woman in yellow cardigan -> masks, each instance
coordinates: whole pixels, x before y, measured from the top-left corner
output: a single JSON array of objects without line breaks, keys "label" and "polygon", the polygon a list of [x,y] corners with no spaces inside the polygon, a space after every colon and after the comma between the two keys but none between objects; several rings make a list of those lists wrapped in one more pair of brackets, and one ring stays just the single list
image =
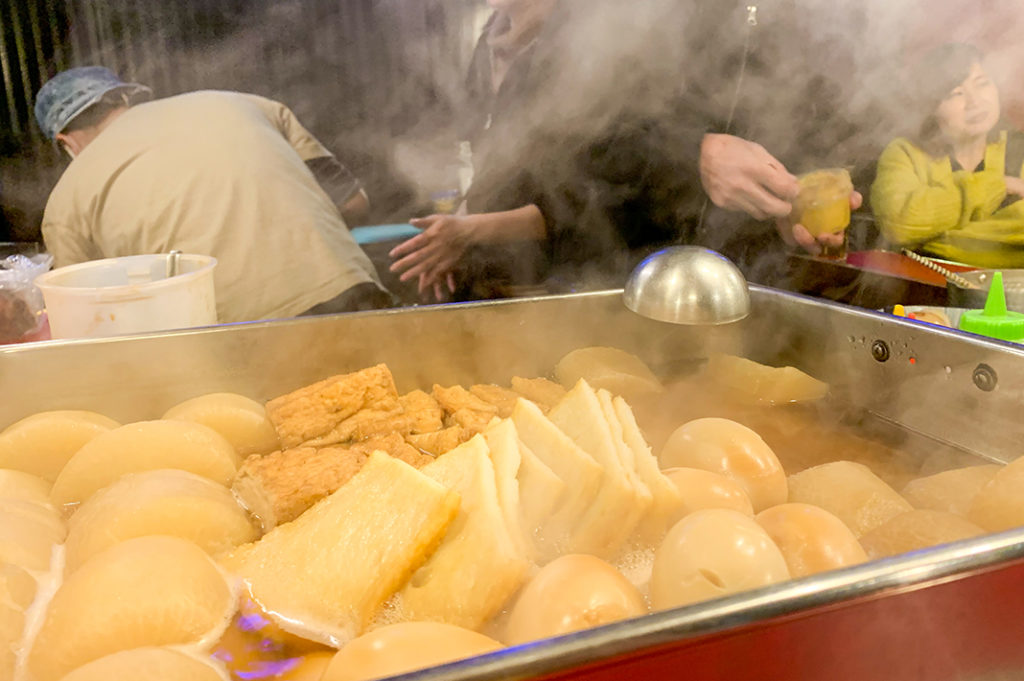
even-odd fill
[{"label": "woman in yellow cardigan", "polygon": [[924,254],[981,267],[1024,267],[1024,134],[1001,123],[998,89],[984,69],[982,55],[975,47],[953,43],[934,50],[918,69],[914,79],[924,120],[913,139],[899,138],[888,145],[881,157],[871,195],[871,206],[884,236],[893,246],[909,248]]}]

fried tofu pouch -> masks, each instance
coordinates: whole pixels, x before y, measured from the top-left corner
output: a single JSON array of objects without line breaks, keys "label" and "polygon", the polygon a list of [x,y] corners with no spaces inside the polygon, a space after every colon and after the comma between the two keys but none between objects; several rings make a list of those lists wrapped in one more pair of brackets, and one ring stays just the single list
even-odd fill
[{"label": "fried tofu pouch", "polygon": [[283,523],[292,521],[319,501],[337,490],[359,472],[373,451],[378,450],[419,469],[434,460],[432,456],[424,454],[408,443],[397,432],[387,436],[375,438],[346,447],[302,447],[272,453],[266,456],[251,456],[247,458],[233,481],[232,489],[245,506],[259,519],[265,531]]}]

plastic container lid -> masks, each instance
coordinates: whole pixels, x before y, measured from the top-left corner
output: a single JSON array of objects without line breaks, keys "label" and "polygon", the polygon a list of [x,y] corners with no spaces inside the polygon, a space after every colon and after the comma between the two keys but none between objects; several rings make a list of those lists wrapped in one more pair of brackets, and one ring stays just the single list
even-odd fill
[{"label": "plastic container lid", "polygon": [[1015,342],[1024,341],[1024,314],[1008,311],[1006,305],[1005,294],[1001,272],[995,272],[992,279],[984,310],[970,310],[963,313],[959,326],[960,330],[1001,340]]}]

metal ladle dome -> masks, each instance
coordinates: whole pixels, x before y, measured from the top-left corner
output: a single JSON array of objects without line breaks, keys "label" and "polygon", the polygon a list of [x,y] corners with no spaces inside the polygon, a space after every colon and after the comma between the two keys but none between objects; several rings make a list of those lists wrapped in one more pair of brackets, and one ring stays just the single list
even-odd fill
[{"label": "metal ladle dome", "polygon": [[629,309],[648,318],[677,324],[694,325],[717,325],[741,320],[749,314],[750,304],[747,282],[738,268],[721,254],[704,248],[689,246],[675,246],[656,252],[640,263],[631,274],[624,289],[624,302]]}]

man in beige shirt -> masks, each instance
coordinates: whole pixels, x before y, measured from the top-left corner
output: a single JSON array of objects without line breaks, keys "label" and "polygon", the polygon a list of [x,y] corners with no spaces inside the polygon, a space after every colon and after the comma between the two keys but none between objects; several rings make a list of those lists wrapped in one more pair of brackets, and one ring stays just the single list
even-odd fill
[{"label": "man in beige shirt", "polygon": [[[286,106],[259,96],[232,92],[202,91],[136,104],[149,93],[148,87],[122,82],[103,67],[83,67],[63,72],[42,87],[36,102],[36,116],[45,133],[64,147],[73,159],[51,194],[43,217],[42,236],[58,267],[100,258],[167,252],[171,250],[216,256],[215,287],[220,322],[230,322],[383,307],[391,303],[371,263],[350,235],[341,212],[363,212],[366,198],[357,182],[299,122]],[[338,206],[317,180],[314,171],[334,185]]]}]

